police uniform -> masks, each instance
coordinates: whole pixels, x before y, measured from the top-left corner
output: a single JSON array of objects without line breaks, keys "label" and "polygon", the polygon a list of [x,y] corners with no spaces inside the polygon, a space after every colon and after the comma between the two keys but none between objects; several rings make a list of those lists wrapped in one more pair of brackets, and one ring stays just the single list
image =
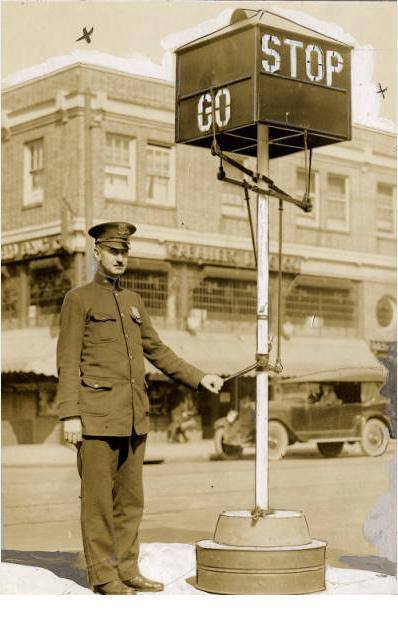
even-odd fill
[{"label": "police uniform", "polygon": [[[58,403],[61,420],[78,416],[82,419],[83,439],[78,452],[78,468],[82,483],[81,519],[83,542],[89,580],[91,587],[118,579],[125,580],[138,572],[138,529],[143,510],[142,470],[146,436],[149,430],[149,402],[146,390],[144,357],[170,377],[192,388],[197,388],[205,373],[183,361],[161,341],[153,326],[140,296],[133,291],[121,287],[119,280],[108,277],[98,271],[91,283],[71,290],[66,295],[63,303],[57,352],[57,365],[59,380]],[[88,231],[99,242],[114,247],[128,247],[128,238],[136,231],[134,226],[123,222],[99,224]]]}]

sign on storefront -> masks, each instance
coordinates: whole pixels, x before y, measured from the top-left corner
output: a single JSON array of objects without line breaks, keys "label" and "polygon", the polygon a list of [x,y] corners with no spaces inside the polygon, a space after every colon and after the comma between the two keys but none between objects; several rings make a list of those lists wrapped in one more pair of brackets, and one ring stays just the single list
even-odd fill
[{"label": "sign on storefront", "polygon": [[[166,245],[166,251],[168,259],[201,264],[212,264],[245,268],[256,268],[252,251],[214,246],[210,246],[176,242],[168,242]],[[302,259],[297,256],[283,256],[282,267],[284,272],[301,273],[301,267]],[[270,270],[275,272],[278,268],[278,256],[275,254],[270,254]]]},{"label": "sign on storefront", "polygon": [[1,252],[3,262],[23,260],[25,258],[52,255],[61,251],[60,236],[58,235],[29,240],[26,240],[2,245]]}]

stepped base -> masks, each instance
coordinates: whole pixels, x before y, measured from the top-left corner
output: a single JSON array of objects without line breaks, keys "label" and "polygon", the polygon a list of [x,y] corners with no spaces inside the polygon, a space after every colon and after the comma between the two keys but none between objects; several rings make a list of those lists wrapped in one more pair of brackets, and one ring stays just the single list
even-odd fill
[{"label": "stepped base", "polygon": [[274,509],[254,522],[249,510],[231,511],[225,511],[219,515],[214,536],[214,542],[224,545],[229,545],[249,547],[256,546],[272,547],[283,546],[302,546],[310,543],[311,539],[307,523],[303,513],[299,511]]},{"label": "stepped base", "polygon": [[204,540],[196,543],[197,577],[196,587],[207,592],[222,594],[302,594],[318,592],[325,589],[325,558],[326,542],[313,539],[309,544],[297,546],[261,547],[248,547],[219,544],[211,540]]}]

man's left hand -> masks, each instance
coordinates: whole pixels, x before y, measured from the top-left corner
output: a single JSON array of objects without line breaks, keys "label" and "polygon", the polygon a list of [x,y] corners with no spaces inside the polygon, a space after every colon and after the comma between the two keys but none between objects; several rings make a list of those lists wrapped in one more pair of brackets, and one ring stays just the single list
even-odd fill
[{"label": "man's left hand", "polygon": [[203,377],[203,378],[200,383],[204,387],[208,390],[214,393],[219,393],[222,387],[224,382],[222,378],[217,375],[212,374],[208,374]]}]

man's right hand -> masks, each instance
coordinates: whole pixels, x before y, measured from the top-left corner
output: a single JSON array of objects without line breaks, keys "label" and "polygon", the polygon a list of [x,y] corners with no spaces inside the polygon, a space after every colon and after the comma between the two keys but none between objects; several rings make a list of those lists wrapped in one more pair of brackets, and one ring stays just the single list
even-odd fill
[{"label": "man's right hand", "polygon": [[65,442],[74,445],[82,441],[82,423],[80,417],[72,417],[64,420],[64,438]]}]

